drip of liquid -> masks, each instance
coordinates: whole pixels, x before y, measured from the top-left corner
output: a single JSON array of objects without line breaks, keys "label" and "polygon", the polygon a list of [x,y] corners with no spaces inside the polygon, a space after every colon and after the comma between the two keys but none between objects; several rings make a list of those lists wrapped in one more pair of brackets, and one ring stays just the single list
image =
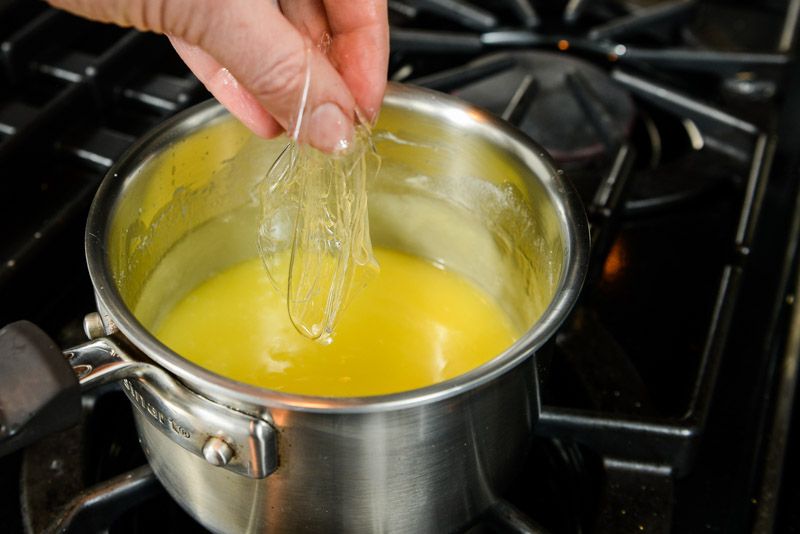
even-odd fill
[{"label": "drip of liquid", "polygon": [[[333,343],[324,345],[314,341],[296,331],[287,315],[285,301],[273,291],[259,259],[246,261],[216,275],[194,289],[168,313],[156,330],[158,338],[176,352],[203,367],[232,379],[270,389],[293,393],[337,397],[364,396],[400,392],[430,385],[460,375],[492,359],[515,341],[519,334],[497,304],[465,278],[418,258],[391,250],[376,248],[375,254],[382,267],[380,272],[368,286],[354,297],[335,330]],[[281,267],[288,270],[287,254]]]}]

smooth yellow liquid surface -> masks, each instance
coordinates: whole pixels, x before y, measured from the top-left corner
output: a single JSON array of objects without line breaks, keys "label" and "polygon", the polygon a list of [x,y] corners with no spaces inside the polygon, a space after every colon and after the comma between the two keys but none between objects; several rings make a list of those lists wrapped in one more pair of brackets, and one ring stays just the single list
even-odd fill
[{"label": "smooth yellow liquid surface", "polygon": [[380,273],[353,300],[336,327],[332,343],[325,345],[308,339],[297,332],[290,322],[284,301],[270,283],[258,258],[234,266],[199,285],[171,310],[158,329],[157,337],[173,350],[203,367],[232,379],[279,391],[324,396],[363,396],[399,392],[433,384],[466,372],[493,358],[513,343],[519,336],[508,318],[495,303],[465,279],[412,256],[377,247],[375,254],[381,266]]}]

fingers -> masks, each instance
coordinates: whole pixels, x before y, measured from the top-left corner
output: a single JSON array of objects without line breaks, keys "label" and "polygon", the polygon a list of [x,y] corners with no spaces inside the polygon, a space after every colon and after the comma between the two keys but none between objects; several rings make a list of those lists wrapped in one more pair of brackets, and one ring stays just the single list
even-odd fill
[{"label": "fingers", "polygon": [[331,31],[327,21],[327,14],[322,0],[279,0],[280,10],[289,21],[303,34],[307,35],[315,45],[320,45],[325,35],[330,35]]},{"label": "fingers", "polygon": [[170,40],[177,53],[197,77],[216,98],[222,104],[245,125],[260,137],[271,138],[283,133],[283,128],[273,119],[248,90],[241,86],[229,71],[223,67],[211,56],[198,47],[190,45],[180,38],[169,36]]},{"label": "fingers", "polygon": [[[307,96],[308,115],[304,120],[307,127],[307,140],[317,148],[330,152],[346,146],[352,138],[355,101],[345,82],[333,66],[280,12],[275,3],[261,0],[94,0],[50,0],[52,4],[94,19],[169,34],[206,52],[216,64],[184,47],[182,52],[202,74],[212,91],[218,91],[240,112],[264,133],[270,132],[262,116],[253,113],[251,100],[241,92],[224,89],[226,83],[231,87],[235,79],[285,129],[291,130],[294,124],[308,68],[313,76]],[[226,67],[233,78],[228,78],[222,70],[216,68],[217,64]]]},{"label": "fingers", "polygon": [[[287,131],[293,132],[308,73],[312,76],[307,97],[303,140],[322,150],[330,152],[346,147],[352,139],[355,101],[343,79],[328,60],[280,13],[275,5],[266,1],[232,0],[225,2],[210,1],[220,11],[211,23],[213,27],[197,36],[197,44],[228,69],[253,95]],[[172,3],[177,0],[161,0]]]},{"label": "fingers", "polygon": [[386,0],[324,0],[328,21],[333,35],[333,39],[330,56],[345,82],[352,92],[360,109],[365,112],[370,120],[374,120],[380,108],[386,87],[389,47],[389,32]]},{"label": "fingers", "polygon": [[370,120],[374,120],[382,102],[386,82],[388,58],[388,18],[385,0],[328,1],[320,0],[282,0],[280,4],[281,10],[287,18],[316,44],[320,43],[324,34],[329,33],[332,38],[329,57],[353,94],[360,109]]}]

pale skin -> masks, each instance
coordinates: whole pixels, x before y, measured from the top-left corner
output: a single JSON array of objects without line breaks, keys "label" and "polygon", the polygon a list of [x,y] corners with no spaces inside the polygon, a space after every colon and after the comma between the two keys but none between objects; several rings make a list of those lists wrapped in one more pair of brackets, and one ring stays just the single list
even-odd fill
[{"label": "pale skin", "polygon": [[389,44],[387,0],[48,0],[51,5],[94,20],[166,34],[182,59],[213,95],[251,130],[260,136],[270,138],[293,128],[308,71],[311,79],[304,121],[305,140],[322,151],[333,152],[347,147],[351,140],[357,115],[371,121],[377,117],[386,84]]}]

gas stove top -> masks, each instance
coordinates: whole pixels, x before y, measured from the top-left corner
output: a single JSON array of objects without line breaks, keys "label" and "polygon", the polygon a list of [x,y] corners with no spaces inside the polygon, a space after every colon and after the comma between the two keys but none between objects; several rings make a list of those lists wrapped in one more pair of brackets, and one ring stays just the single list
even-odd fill
[{"label": "gas stove top", "polygon": [[[794,305],[797,243],[800,232],[796,146],[800,140],[800,74],[793,62],[800,1],[739,2],[571,0],[567,2],[501,1],[491,8],[454,0],[390,0],[392,31],[390,78],[452,93],[513,123],[548,150],[578,189],[589,215],[593,240],[590,272],[577,309],[552,342],[536,355],[542,389],[541,412],[527,461],[497,507],[475,526],[475,532],[579,532],[796,531],[800,522],[791,504],[800,496],[800,469],[797,456],[798,424],[791,426],[800,342],[800,307]],[[0,318],[4,323],[23,318],[34,320],[66,346],[82,342],[81,318],[95,306],[83,259],[83,227],[90,200],[105,171],[137,137],[169,116],[209,96],[160,37],[87,22],[34,2],[0,1],[0,188],[5,199],[0,249]],[[139,448],[126,399],[112,385],[85,397],[85,423],[0,461],[0,532],[42,532],[57,525],[72,531],[138,532],[155,529],[203,531],[164,493]]]}]

